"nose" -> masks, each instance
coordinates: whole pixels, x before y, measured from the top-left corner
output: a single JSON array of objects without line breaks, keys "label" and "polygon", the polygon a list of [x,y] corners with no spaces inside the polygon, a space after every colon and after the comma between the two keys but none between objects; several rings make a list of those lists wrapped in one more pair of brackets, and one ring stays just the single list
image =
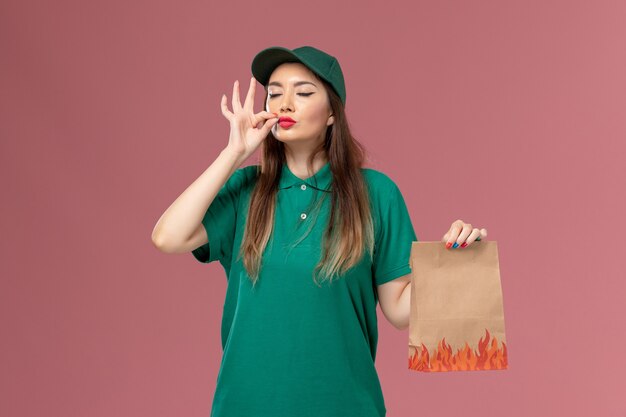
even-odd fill
[{"label": "nose", "polygon": [[280,110],[281,112],[289,110],[293,111],[293,104],[291,96],[292,95],[285,92],[286,93],[283,93],[281,97],[282,99],[280,103]]}]

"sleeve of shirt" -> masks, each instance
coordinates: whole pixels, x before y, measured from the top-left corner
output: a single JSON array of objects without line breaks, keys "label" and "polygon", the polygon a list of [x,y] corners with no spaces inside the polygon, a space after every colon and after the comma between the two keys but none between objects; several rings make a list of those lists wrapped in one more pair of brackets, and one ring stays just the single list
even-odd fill
[{"label": "sleeve of shirt", "polygon": [[408,210],[403,197],[398,187],[393,183],[389,198],[386,198],[380,211],[380,230],[375,243],[372,268],[375,284],[380,285],[400,277],[411,273],[410,258],[412,242],[418,240],[414,230]]},{"label": "sleeve of shirt", "polygon": [[193,256],[200,262],[209,263],[218,260],[222,262],[230,263],[236,228],[238,203],[240,192],[244,177],[244,168],[238,168],[231,176],[222,187],[207,210],[203,217],[202,222],[207,234],[208,242],[192,251]]}]

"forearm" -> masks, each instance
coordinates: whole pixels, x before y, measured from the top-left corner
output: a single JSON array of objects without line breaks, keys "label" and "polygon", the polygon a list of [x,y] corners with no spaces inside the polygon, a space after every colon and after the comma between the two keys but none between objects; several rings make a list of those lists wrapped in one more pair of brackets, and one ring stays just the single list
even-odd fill
[{"label": "forearm", "polygon": [[408,282],[397,302],[397,306],[398,328],[403,331],[409,327],[410,309],[411,293],[411,282]]},{"label": "forearm", "polygon": [[167,209],[162,215],[153,229],[152,238],[153,242],[161,248],[174,247],[189,239],[200,223],[208,208],[221,188],[241,164],[241,157],[225,148],[214,161]]}]

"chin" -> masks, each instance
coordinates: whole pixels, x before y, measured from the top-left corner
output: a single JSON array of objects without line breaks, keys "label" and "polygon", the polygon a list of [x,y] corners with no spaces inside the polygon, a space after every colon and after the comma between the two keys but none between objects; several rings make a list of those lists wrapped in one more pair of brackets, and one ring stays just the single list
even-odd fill
[{"label": "chin", "polygon": [[302,138],[298,136],[286,135],[278,135],[274,134],[274,137],[278,140],[282,142],[291,142],[295,141],[302,140]]},{"label": "chin", "polygon": [[278,138],[276,138],[278,141],[283,143],[286,144],[302,141],[297,138],[290,138],[286,140]]}]

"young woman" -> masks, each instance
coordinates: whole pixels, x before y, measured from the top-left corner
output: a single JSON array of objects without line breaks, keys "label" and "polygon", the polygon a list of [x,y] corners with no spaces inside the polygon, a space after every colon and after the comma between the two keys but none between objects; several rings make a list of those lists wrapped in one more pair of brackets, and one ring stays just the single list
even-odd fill
[{"label": "young woman", "polygon": [[[410,272],[409,261],[412,242],[417,240],[403,196],[394,182],[380,171],[363,167],[364,149],[351,134],[344,109],[346,96],[343,74],[337,59],[318,49],[305,46],[291,50],[283,47],[267,48],[257,54],[252,63],[252,77],[245,101],[241,105],[238,81],[233,85],[232,112],[227,109],[227,97],[223,95],[220,109],[230,124],[230,141],[210,167],[168,208],[155,227],[152,240],[163,252],[178,253],[190,251],[201,262],[219,261],[225,270],[228,280],[221,330],[223,352],[211,416],[298,417],[386,416],[386,408],[374,363],[378,338],[376,305],[379,301],[384,315],[397,329],[407,329],[409,320]],[[450,245],[469,244],[487,232],[457,220],[443,238]],[[265,88],[265,111],[254,113],[255,77]],[[240,166],[260,145],[262,155],[260,165]]]}]

